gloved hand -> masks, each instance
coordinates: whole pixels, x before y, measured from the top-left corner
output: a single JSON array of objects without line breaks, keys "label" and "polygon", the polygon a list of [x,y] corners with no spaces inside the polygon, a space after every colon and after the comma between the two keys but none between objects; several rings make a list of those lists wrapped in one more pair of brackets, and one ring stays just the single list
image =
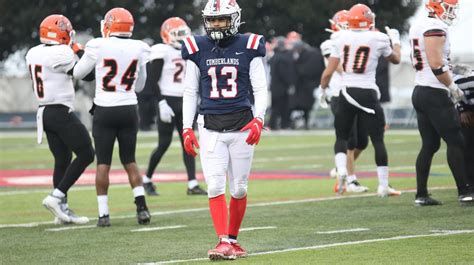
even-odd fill
[{"label": "gloved hand", "polygon": [[398,45],[402,44],[400,42],[400,34],[398,30],[396,29],[392,29],[387,26],[386,25],[385,29],[392,43],[392,45],[398,44]]},{"label": "gloved hand", "polygon": [[330,102],[330,99],[326,92],[326,89],[324,89],[320,86],[319,85],[320,92],[318,96],[318,98],[319,106],[324,109],[326,109],[330,106],[328,106],[328,102]]},{"label": "gloved hand", "polygon": [[77,54],[79,51],[84,50],[84,46],[82,44],[74,42],[75,43],[72,43],[71,47],[75,54]]},{"label": "gloved hand", "polygon": [[256,145],[258,144],[260,139],[261,133],[263,127],[263,123],[262,119],[258,118],[255,118],[251,121],[244,127],[240,130],[242,132],[247,130],[251,130],[246,140],[246,143],[250,145]]},{"label": "gloved hand", "polygon": [[173,111],[169,105],[168,105],[166,100],[164,99],[159,102],[159,108],[160,120],[163,122],[167,123],[171,123],[172,119],[175,115]]},{"label": "gloved hand", "polygon": [[466,98],[465,97],[464,93],[453,81],[448,87],[450,94],[451,99],[453,102],[455,104],[461,101]]},{"label": "gloved hand", "polygon": [[183,132],[182,133],[184,149],[187,154],[193,156],[194,158],[197,154],[197,153],[194,148],[195,147],[199,149],[199,144],[197,139],[192,128],[183,128]]}]

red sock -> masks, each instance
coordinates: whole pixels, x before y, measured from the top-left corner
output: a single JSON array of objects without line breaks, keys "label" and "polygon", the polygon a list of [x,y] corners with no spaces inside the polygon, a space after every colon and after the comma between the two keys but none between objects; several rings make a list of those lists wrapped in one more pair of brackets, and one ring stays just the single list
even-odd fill
[{"label": "red sock", "polygon": [[228,212],[225,195],[223,194],[216,197],[212,198],[209,199],[209,204],[211,216],[213,220],[215,230],[218,237],[225,236],[227,236],[227,232]]},{"label": "red sock", "polygon": [[229,231],[229,235],[230,237],[234,237],[236,238],[239,232],[240,226],[244,217],[246,209],[247,203],[247,196],[243,197],[245,198],[237,199],[232,197],[230,203],[230,214]]}]

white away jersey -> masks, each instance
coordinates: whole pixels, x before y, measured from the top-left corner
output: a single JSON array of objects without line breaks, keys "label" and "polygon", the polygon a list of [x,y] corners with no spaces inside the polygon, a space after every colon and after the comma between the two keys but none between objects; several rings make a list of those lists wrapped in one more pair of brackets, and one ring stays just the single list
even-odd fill
[{"label": "white away jersey", "polygon": [[183,96],[183,90],[184,88],[183,83],[185,74],[186,62],[182,59],[181,54],[181,50],[176,49],[170,45],[164,44],[158,44],[151,47],[151,52],[150,56],[149,61],[152,61],[156,59],[163,59],[164,63],[160,79],[158,82],[159,87],[162,95],[166,96],[181,97]]},{"label": "white away jersey", "polygon": [[[342,74],[336,71],[335,71],[331,78],[330,82],[329,83],[329,87],[327,92],[329,96],[339,96],[340,90],[341,90],[343,85],[342,80]],[[327,66],[327,61],[326,57],[331,55],[335,50],[334,42],[332,39],[328,39],[321,44],[320,47],[322,53],[325,58],[325,63]]]},{"label": "white away jersey", "polygon": [[447,87],[436,78],[432,71],[427,59],[424,40],[424,37],[437,36],[445,36],[446,40],[443,49],[443,64],[447,65],[449,63],[450,47],[450,43],[448,29],[447,25],[439,19],[427,17],[423,17],[415,22],[411,27],[409,31],[409,35],[411,46],[411,58],[413,66],[416,70],[415,81],[416,85],[433,87],[447,90]]},{"label": "white away jersey", "polygon": [[391,43],[389,37],[383,33],[375,31],[361,31],[345,30],[334,33],[331,38],[334,42],[335,50],[331,53],[331,57],[335,57],[340,59],[344,70],[343,75],[343,86],[348,87],[355,87],[378,90],[375,79],[377,65],[379,57],[387,57],[391,55],[393,51],[391,47]]},{"label": "white away jersey", "polygon": [[111,37],[107,38],[98,38],[90,40],[86,45],[85,50],[85,54],[81,60],[87,57],[95,61],[95,70],[96,88],[94,101],[95,105],[108,107],[113,106],[132,105],[137,104],[137,100],[135,90],[135,83],[139,71],[146,71],[146,64],[148,60],[150,49],[147,44],[139,40],[124,38]]},{"label": "white away jersey", "polygon": [[26,61],[32,78],[34,91],[40,105],[62,104],[72,109],[73,107],[74,95],[74,89],[72,80],[72,76],[66,73],[73,68],[75,63],[75,57],[71,48],[66,45],[49,45],[41,44],[30,49],[26,55]]}]

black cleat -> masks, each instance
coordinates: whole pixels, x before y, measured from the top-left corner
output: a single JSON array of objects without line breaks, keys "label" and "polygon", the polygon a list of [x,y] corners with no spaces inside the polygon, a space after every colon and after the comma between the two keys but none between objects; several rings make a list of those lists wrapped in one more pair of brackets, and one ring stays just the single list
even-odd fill
[{"label": "black cleat", "polygon": [[208,193],[198,185],[197,185],[191,189],[188,188],[187,191],[187,195],[207,195]]},{"label": "black cleat", "polygon": [[112,224],[110,224],[110,219],[109,215],[105,215],[100,217],[99,217],[97,225],[99,227],[108,227]]},{"label": "black cleat", "polygon": [[415,200],[415,206],[433,206],[442,205],[442,202],[434,199],[428,196],[424,197],[417,197]]},{"label": "black cleat", "polygon": [[144,207],[137,207],[137,220],[138,224],[145,225],[149,224],[150,222],[151,216],[146,206],[142,206]]},{"label": "black cleat", "polygon": [[151,182],[147,183],[143,183],[143,186],[146,193],[146,195],[151,196],[158,196],[159,194],[156,190],[156,186]]}]

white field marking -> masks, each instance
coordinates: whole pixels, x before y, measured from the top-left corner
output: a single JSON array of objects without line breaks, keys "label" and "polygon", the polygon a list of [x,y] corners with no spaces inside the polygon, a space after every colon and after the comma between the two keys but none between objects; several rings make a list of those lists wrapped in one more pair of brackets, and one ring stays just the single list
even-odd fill
[{"label": "white field marking", "polygon": [[264,227],[253,227],[243,228],[239,229],[239,232],[253,231],[258,230],[262,230],[275,229],[278,227],[274,226],[266,226]]},{"label": "white field marking", "polygon": [[[249,256],[256,256],[281,253],[301,251],[308,250],[313,250],[329,248],[342,246],[357,245],[389,241],[393,241],[409,239],[417,238],[432,237],[436,237],[453,235],[464,234],[469,234],[474,233],[474,230],[451,230],[453,231],[441,232],[442,233],[422,234],[414,235],[398,236],[386,238],[378,238],[365,240],[355,241],[351,241],[312,246],[295,248],[290,248],[278,250],[254,253],[250,253]],[[196,258],[194,259],[173,260],[156,262],[155,264],[165,264],[180,263],[198,261],[207,260],[207,258]]]},{"label": "white field marking", "polygon": [[130,230],[130,232],[142,232],[151,231],[164,230],[175,229],[188,227],[185,225],[176,225],[174,226],[170,226],[156,227],[152,227],[136,229]]},{"label": "white field marking", "polygon": [[352,229],[339,230],[327,231],[321,231],[315,232],[318,234],[335,234],[339,233],[356,232],[368,231],[371,229],[367,228],[356,228]]},{"label": "white field marking", "polygon": [[81,226],[68,226],[64,227],[56,228],[45,229],[45,231],[49,231],[54,232],[70,230],[81,229],[86,229],[95,228],[98,226],[94,225],[90,225],[84,226],[85,225]]},{"label": "white field marking", "polygon": [[[248,206],[249,208],[256,207],[262,207],[295,204],[327,201],[340,200],[356,198],[376,197],[378,195],[375,193],[367,193],[365,194],[350,195],[340,196],[334,196],[315,198],[311,198],[298,200],[278,201],[259,203],[249,204]],[[208,207],[203,208],[198,208],[177,210],[154,212],[151,213],[152,216],[167,215],[179,214],[186,213],[191,213],[203,211],[208,211]],[[52,221],[48,221],[44,222],[38,222],[18,224],[0,224],[0,228],[25,227],[42,225],[43,224],[52,224]],[[113,219],[117,219],[136,218],[135,214],[131,215],[112,216]],[[454,189],[453,187],[433,187],[429,190],[445,190]],[[417,191],[414,188],[409,190],[402,190],[402,193],[413,193]],[[97,217],[90,217],[89,220],[97,220]]]},{"label": "white field marking", "polygon": [[[34,193],[43,193],[47,194],[51,192],[53,190],[50,188],[43,188],[45,189],[40,189],[22,190],[6,191],[2,191],[0,192],[0,196],[13,195],[31,194]],[[76,187],[72,187],[69,191],[75,191],[92,190],[96,190],[95,186],[74,186]],[[109,189],[122,188],[126,187],[128,188],[131,186],[128,184],[114,184],[109,187]]]}]

